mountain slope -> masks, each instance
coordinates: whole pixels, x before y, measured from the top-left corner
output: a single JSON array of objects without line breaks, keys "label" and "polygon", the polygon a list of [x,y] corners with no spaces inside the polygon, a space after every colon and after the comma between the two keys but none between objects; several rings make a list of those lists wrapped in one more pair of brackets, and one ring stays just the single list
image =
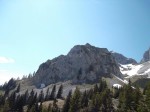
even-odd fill
[{"label": "mountain slope", "polygon": [[131,64],[123,65],[120,66],[120,71],[121,69],[122,74],[127,75],[127,77],[132,78],[130,77],[137,76],[142,76],[146,78],[150,78],[150,61],[149,61],[147,62],[146,62],[142,64],[135,65]]},{"label": "mountain slope", "polygon": [[111,52],[111,53],[114,57],[116,61],[120,64],[124,65],[125,64],[137,64],[137,62],[133,59],[132,58],[128,58],[126,57],[121,54],[115,52]]},{"label": "mountain slope", "polygon": [[142,59],[141,62],[142,63],[149,61],[150,61],[150,47],[144,54]]},{"label": "mountain slope", "polygon": [[100,77],[110,77],[113,75],[112,74],[120,78],[124,78],[123,77],[116,62],[114,58],[109,51],[105,48],[99,48],[89,45],[91,44],[87,44],[85,45],[80,45],[74,46],[66,56],[62,55],[52,60],[48,60],[48,61],[40,65],[39,69],[37,70],[36,75],[32,78],[31,82],[36,85],[38,86],[39,84],[43,83],[46,85],[48,85],[54,83],[66,81],[71,80],[73,84],[74,83],[94,83],[98,81]]}]

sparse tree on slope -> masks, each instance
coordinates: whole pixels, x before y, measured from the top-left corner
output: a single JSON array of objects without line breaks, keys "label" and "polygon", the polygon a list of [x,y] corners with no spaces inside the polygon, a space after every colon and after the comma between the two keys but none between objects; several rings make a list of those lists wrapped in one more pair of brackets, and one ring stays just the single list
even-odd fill
[{"label": "sparse tree on slope", "polygon": [[56,96],[56,85],[54,85],[50,95],[50,100],[54,100]]},{"label": "sparse tree on slope", "polygon": [[81,93],[78,87],[77,86],[76,90],[75,90],[73,95],[71,99],[70,107],[69,112],[78,112],[78,111],[81,107]]},{"label": "sparse tree on slope", "polygon": [[81,98],[81,108],[84,108],[88,106],[88,101],[89,103],[88,98],[87,91],[84,91],[84,92]]},{"label": "sparse tree on slope", "polygon": [[41,102],[45,101],[44,100],[44,94],[42,89],[39,95],[38,101]]},{"label": "sparse tree on slope", "polygon": [[63,106],[63,112],[69,112],[70,107],[70,103],[72,94],[72,91],[69,91],[68,95]]},{"label": "sparse tree on slope", "polygon": [[48,101],[50,97],[49,88],[48,88],[46,92],[45,101]]},{"label": "sparse tree on slope", "polygon": [[17,93],[20,92],[20,84],[19,84],[16,90]]},{"label": "sparse tree on slope", "polygon": [[61,99],[62,97],[63,89],[63,85],[60,85],[57,95],[57,98]]}]

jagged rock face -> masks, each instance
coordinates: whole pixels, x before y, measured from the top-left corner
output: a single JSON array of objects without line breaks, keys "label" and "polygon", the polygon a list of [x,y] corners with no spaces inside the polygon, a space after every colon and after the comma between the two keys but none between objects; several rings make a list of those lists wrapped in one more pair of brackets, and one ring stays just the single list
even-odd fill
[{"label": "jagged rock face", "polygon": [[130,58],[128,58],[124,56],[121,54],[115,52],[111,52],[115,59],[117,63],[125,65],[126,64],[137,64],[137,63],[134,59]]},{"label": "jagged rock face", "polygon": [[150,47],[144,54],[142,59],[141,62],[142,63],[149,61],[150,61]]},{"label": "jagged rock face", "polygon": [[39,69],[38,70],[32,80],[36,85],[42,83],[48,85],[52,83],[60,82],[70,80],[74,83],[89,83],[98,81],[100,77],[104,76],[105,77],[111,77],[112,74],[117,76],[121,78],[123,78],[123,77],[115,60],[109,51],[105,48],[97,48],[88,44],[84,45],[78,45],[72,48],[71,50],[66,56],[62,55],[52,60],[48,60],[48,61],[40,65]]}]

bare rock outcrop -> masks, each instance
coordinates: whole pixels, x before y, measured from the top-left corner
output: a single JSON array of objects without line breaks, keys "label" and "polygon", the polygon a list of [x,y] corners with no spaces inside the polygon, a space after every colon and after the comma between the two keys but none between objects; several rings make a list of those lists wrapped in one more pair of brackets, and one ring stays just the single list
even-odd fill
[{"label": "bare rock outcrop", "polygon": [[58,57],[53,59],[54,60],[49,60],[42,64],[40,66],[35,75],[32,79],[33,84],[37,85],[43,83],[46,85],[52,84],[53,83],[62,82],[70,80],[73,82],[71,83],[94,83],[100,80],[98,79],[102,77],[111,77],[112,74],[115,75],[120,78],[123,78],[123,76],[120,71],[118,66],[114,58],[110,52],[105,48],[99,48],[89,45],[91,44],[87,44],[85,45],[78,45],[73,47],[67,55],[62,55]]},{"label": "bare rock outcrop", "polygon": [[133,58],[128,58],[123,55],[119,53],[113,52],[111,52],[115,59],[118,64],[123,64],[121,65],[130,64],[137,64],[136,60],[132,59]]},{"label": "bare rock outcrop", "polygon": [[142,63],[149,61],[150,61],[150,47],[144,54],[142,59],[141,62]]}]

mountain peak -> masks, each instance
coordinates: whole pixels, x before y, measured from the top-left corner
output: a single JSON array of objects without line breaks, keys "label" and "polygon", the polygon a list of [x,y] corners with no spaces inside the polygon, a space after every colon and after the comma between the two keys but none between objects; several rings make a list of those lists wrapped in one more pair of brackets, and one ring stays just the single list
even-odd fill
[{"label": "mountain peak", "polygon": [[90,47],[92,46],[88,43],[87,43],[84,45]]},{"label": "mountain peak", "polygon": [[141,63],[143,63],[149,61],[150,61],[150,48],[146,51],[145,52],[141,61]]},{"label": "mountain peak", "polygon": [[105,48],[100,48],[89,45],[91,44],[88,44],[84,45],[78,45],[74,46],[66,56],[60,56],[48,62],[43,63],[42,66],[40,66],[35,76],[32,81],[36,85],[40,83],[43,83],[47,85],[61,81],[66,81],[70,80],[74,83],[89,83],[98,81],[100,77],[104,76],[105,77],[111,77],[112,75],[113,74],[121,78],[123,78],[123,77],[116,62],[109,51]]},{"label": "mountain peak", "polygon": [[82,55],[88,54],[92,52],[96,53],[100,52],[103,53],[101,52],[110,53],[107,49],[108,48],[100,48],[93,46],[88,43],[84,45],[77,45],[72,48],[68,54],[68,56],[79,55],[80,54],[84,54]]}]

